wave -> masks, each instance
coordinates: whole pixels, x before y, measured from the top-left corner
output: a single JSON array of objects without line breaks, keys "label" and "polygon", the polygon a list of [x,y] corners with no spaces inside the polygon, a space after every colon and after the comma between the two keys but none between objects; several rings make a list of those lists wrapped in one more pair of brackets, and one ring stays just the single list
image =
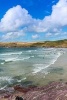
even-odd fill
[{"label": "wave", "polygon": [[20,80],[17,80],[18,83],[19,81],[19,83],[24,80],[26,80],[26,77]]},{"label": "wave", "polygon": [[[55,56],[53,60],[51,60],[51,61],[48,65],[46,64],[36,64],[32,65],[36,68],[34,68],[32,73],[36,74],[37,73],[43,70],[44,69],[48,68],[49,66],[53,64],[57,61],[58,57],[60,57],[61,53],[59,51],[56,56]],[[46,73],[45,72],[45,74],[46,74]]]},{"label": "wave", "polygon": [[23,58],[19,58],[13,61],[20,61],[30,59],[30,57],[25,57]]},{"label": "wave", "polygon": [[3,90],[8,86],[6,85],[2,87],[1,86],[0,90]]},{"label": "wave", "polygon": [[36,67],[33,69],[33,73],[35,74],[39,72],[43,69],[45,68],[45,64],[35,64],[32,66]]},{"label": "wave", "polygon": [[9,58],[4,60],[6,61],[4,62],[9,62],[16,61],[17,58]]},{"label": "wave", "polygon": [[1,77],[0,78],[0,83],[2,81],[6,81],[11,82],[13,79],[11,77],[5,76],[6,77],[3,76]]},{"label": "wave", "polygon": [[43,55],[38,55],[38,57],[45,57],[45,55],[41,54]]},{"label": "wave", "polygon": [[8,53],[4,53],[0,54],[0,55],[5,56],[15,55],[19,55],[23,53],[21,52],[10,52]]},{"label": "wave", "polygon": [[38,50],[27,50],[29,51],[25,51],[31,53],[32,51],[35,52]]},{"label": "wave", "polygon": [[36,56],[32,56],[29,58],[34,58]]},{"label": "wave", "polygon": [[28,53],[32,52],[32,50],[29,50],[25,52],[30,52]]},{"label": "wave", "polygon": [[54,64],[57,60],[62,54],[61,52],[58,52],[56,57],[55,58],[52,62],[51,64]]},{"label": "wave", "polygon": [[[26,57],[22,58],[17,57],[15,58],[11,58],[5,59],[5,62],[12,62],[17,61],[21,61],[25,60],[30,59],[30,57]],[[3,63],[2,62],[2,64],[3,64]]]},{"label": "wave", "polygon": [[2,65],[6,62],[2,62],[1,65]]},{"label": "wave", "polygon": [[[26,80],[26,77],[23,78],[19,80],[18,79],[14,79],[10,77],[6,76],[7,77],[2,76],[1,78],[0,76],[0,90],[4,90],[7,86],[8,88],[8,84],[13,84],[15,82],[21,83],[22,81]],[[2,82],[5,82],[5,84],[2,84]],[[6,85],[6,80],[8,83]]]}]

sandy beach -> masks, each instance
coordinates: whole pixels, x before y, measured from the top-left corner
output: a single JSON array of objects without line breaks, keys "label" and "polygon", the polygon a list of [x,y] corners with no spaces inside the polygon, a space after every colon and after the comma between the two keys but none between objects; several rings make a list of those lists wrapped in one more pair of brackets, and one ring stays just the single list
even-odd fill
[{"label": "sandy beach", "polygon": [[46,77],[47,79],[49,76],[50,80],[57,81],[67,81],[67,76],[66,78],[67,74],[67,52],[65,53],[64,53],[59,57],[55,63],[50,66],[51,72],[53,73],[49,73]]},{"label": "sandy beach", "polygon": [[[45,100],[50,100],[50,97],[49,95],[49,99],[48,99],[46,97],[45,94],[48,95],[49,93],[49,91],[53,93],[53,91],[54,91],[58,92],[57,97],[58,97],[59,92],[57,91],[61,89],[63,92],[63,90],[64,89],[67,88],[67,84],[66,86],[67,80],[67,50],[65,53],[63,52],[54,63],[55,64],[51,64],[48,68],[41,70],[42,71],[35,74],[32,73],[29,77],[28,75],[27,78],[24,82],[25,83],[22,83],[22,87],[20,84],[19,86],[15,85],[11,87],[7,88],[5,89],[7,90],[0,90],[0,100],[16,100],[14,99],[18,96],[25,98],[24,100],[32,100],[30,99],[32,96],[33,100],[34,100],[34,98],[37,90],[37,95],[40,96],[41,99],[38,99],[41,100]],[[24,87],[23,84],[26,85],[27,84],[28,86],[28,84],[32,86],[33,86],[33,88],[31,87]],[[45,99],[42,99],[41,95],[42,97],[44,93],[44,97],[43,98],[46,98],[47,99]],[[51,100],[55,100],[55,96],[54,99],[52,98]],[[46,89],[47,86],[47,92],[46,92],[45,88]],[[66,94],[67,92],[66,92],[61,93],[64,94],[64,93]],[[37,96],[35,100],[38,100],[37,98]],[[61,87],[63,87],[63,89],[62,89]],[[60,88],[55,88],[58,87]],[[27,97],[29,96],[30,98]],[[55,95],[55,93],[53,94]],[[43,92],[40,92],[41,91]],[[52,94],[51,95],[52,97]]]},{"label": "sandy beach", "polygon": [[[50,70],[50,73],[49,73],[46,75],[44,80],[45,82],[46,83],[54,81],[58,81],[67,82],[67,52],[65,53],[63,53],[57,60],[56,62],[55,60],[55,63],[51,65],[50,66],[48,70]],[[42,85],[44,85],[43,82]],[[49,72],[49,71],[48,71],[48,72]]]},{"label": "sandy beach", "polygon": [[[59,81],[66,82],[67,82],[67,52],[63,53],[62,56],[61,54],[59,58],[58,56],[58,59],[53,63],[55,64],[52,64],[49,66],[50,67],[44,70],[42,70],[42,73],[40,72],[34,75],[32,75],[29,77],[28,78],[29,82],[31,79],[33,81],[34,79],[34,84],[36,84],[40,86],[41,86],[45,85],[54,81],[59,82]],[[45,73],[46,73],[46,74],[45,75]]]}]

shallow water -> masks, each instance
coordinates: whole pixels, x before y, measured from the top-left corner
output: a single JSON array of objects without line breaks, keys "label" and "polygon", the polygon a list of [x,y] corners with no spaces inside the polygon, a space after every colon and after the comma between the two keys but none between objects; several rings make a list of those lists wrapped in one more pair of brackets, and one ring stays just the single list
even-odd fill
[{"label": "shallow water", "polygon": [[[45,75],[48,74],[48,70],[45,70],[49,68],[51,64],[52,64],[56,61],[59,56],[66,52],[67,52],[67,49],[57,48],[0,48],[0,87],[2,90],[2,87],[6,87],[7,86],[16,84],[20,84],[24,82],[24,80],[27,80],[28,82],[29,77],[36,75],[37,76],[38,73],[42,73],[42,71]],[[40,78],[42,78],[41,75]],[[36,77],[35,79],[36,82]],[[33,78],[32,80],[34,81]]]}]

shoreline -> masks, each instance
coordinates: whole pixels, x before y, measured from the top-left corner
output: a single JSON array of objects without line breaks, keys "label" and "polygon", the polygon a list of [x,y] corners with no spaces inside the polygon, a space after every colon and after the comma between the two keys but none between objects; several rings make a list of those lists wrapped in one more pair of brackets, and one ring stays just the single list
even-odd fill
[{"label": "shoreline", "polygon": [[[35,100],[50,100],[50,96],[48,96],[51,92],[51,97],[53,94],[53,90],[54,92],[54,98],[53,96],[51,100],[55,100],[56,96],[55,97],[56,93],[58,93],[57,96],[59,99],[59,93],[61,89],[62,93],[60,93],[64,95],[64,92],[67,96],[67,89],[66,91],[67,87],[67,77],[66,79],[67,75],[67,50],[66,52],[59,56],[55,62],[48,67],[50,68],[46,68],[46,71],[51,73],[46,74],[42,73],[40,73],[40,72],[33,76],[27,78],[29,78],[29,82],[32,78],[32,81],[36,79],[36,83],[35,81],[34,84],[26,87],[22,86],[24,85],[20,86],[22,85],[17,85],[10,87],[5,88],[4,90],[0,90],[0,99],[3,100],[16,100],[14,99],[18,96],[24,98],[23,100],[32,100],[31,98],[32,96],[33,100],[34,100],[34,97],[36,97],[36,98]],[[34,85],[35,83],[36,85],[36,86]],[[38,99],[39,96],[40,99]],[[63,100],[65,100],[64,98]],[[40,84],[37,84],[38,83]]]},{"label": "shoreline", "polygon": [[50,72],[46,77],[47,78],[49,78],[53,81],[61,81],[66,82],[67,80],[66,75],[67,77],[67,59],[66,61],[67,57],[67,52],[59,56],[57,60],[56,59],[55,63],[50,65],[49,70],[51,70],[51,74]]},{"label": "shoreline", "polygon": [[[39,72],[37,76],[37,78],[35,75],[34,77],[36,77],[36,79],[38,79],[37,81],[38,82],[44,81],[39,85],[36,85],[37,86],[32,85],[28,87],[24,87],[20,85],[16,85],[8,88],[8,87],[4,90],[0,90],[0,99],[3,100],[16,100],[14,99],[18,96],[25,98],[22,100],[34,100],[35,96],[36,96],[36,99],[35,100],[50,100],[50,98],[53,94],[53,91],[55,91],[54,93],[54,97],[53,96],[51,100],[56,100],[55,98],[59,98],[59,94],[60,90],[62,91],[61,94],[63,94],[65,97],[64,92],[67,96],[67,90],[66,92],[67,86],[67,77],[66,79],[67,73],[67,60],[66,62],[67,56],[67,52],[65,53],[64,53],[58,57],[58,59],[53,63],[55,64],[51,64],[47,71],[49,72],[50,70],[50,73],[46,74],[44,78],[44,75],[44,73],[40,74]],[[43,78],[40,80],[38,78],[41,78],[38,76],[41,76],[42,77],[43,75]],[[48,97],[49,93],[51,93],[51,96]],[[57,91],[57,96],[55,96],[56,94]],[[36,82],[34,83],[36,84]],[[31,99],[32,97],[33,99]],[[64,98],[63,100],[65,100]],[[30,81],[30,78],[29,79]],[[39,96],[39,99],[38,98]],[[35,80],[35,78],[34,79]]]},{"label": "shoreline", "polygon": [[[67,52],[61,55],[57,58],[57,60],[47,68],[45,70],[42,70],[43,72],[42,73],[39,72],[39,73],[36,74],[34,77],[34,80],[36,79],[36,81],[35,84],[39,83],[38,86],[44,86],[44,85],[47,85],[48,83],[51,83],[51,82],[60,82],[61,80],[62,82],[67,82],[67,62],[66,59],[67,59]],[[46,72],[46,74],[44,74]],[[37,75],[37,76],[36,76]],[[35,78],[36,77],[36,78]]]}]

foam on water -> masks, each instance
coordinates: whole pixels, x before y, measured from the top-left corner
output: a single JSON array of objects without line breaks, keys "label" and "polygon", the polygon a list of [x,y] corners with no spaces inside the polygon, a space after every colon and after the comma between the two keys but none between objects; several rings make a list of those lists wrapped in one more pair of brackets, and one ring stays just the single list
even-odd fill
[{"label": "foam on water", "polygon": [[21,58],[17,57],[11,58],[13,57],[9,58],[3,58],[2,60],[6,61],[5,62],[1,62],[2,66],[4,63],[10,62],[21,61],[26,60],[31,58],[29,57],[25,57]]},{"label": "foam on water", "polygon": [[62,54],[59,52],[58,52],[54,59],[51,61],[50,65],[55,63],[57,60]]},{"label": "foam on water", "polygon": [[6,62],[2,62],[1,65],[2,65]]},{"label": "foam on water", "polygon": [[[39,72],[40,72],[44,69],[49,67],[50,65],[55,63],[55,62],[58,58],[59,56],[60,58],[61,53],[59,52],[53,57],[55,58],[51,60],[49,64],[48,62],[48,65],[44,64],[36,64],[32,65],[34,66],[33,72],[31,72],[35,74]],[[46,73],[45,72],[45,74],[46,74]]]},{"label": "foam on water", "polygon": [[1,86],[0,90],[3,90],[8,86],[6,85],[2,87]]},{"label": "foam on water", "polygon": [[37,73],[41,71],[43,68],[44,70],[45,64],[36,64],[32,65],[36,68],[34,68],[32,73],[36,74]]},{"label": "foam on water", "polygon": [[18,58],[12,61],[21,61],[26,60],[31,58],[29,57],[26,57],[22,58]]},{"label": "foam on water", "polygon": [[17,82],[22,82],[20,81],[26,80],[26,77],[22,78],[21,80],[17,80]]},{"label": "foam on water", "polygon": [[33,51],[31,50],[26,51],[30,53]]},{"label": "foam on water", "polygon": [[23,53],[21,52],[7,52],[9,53],[4,53],[0,54],[0,55],[5,56],[16,55],[21,55]]},{"label": "foam on water", "polygon": [[2,81],[6,81],[11,82],[13,79],[10,77],[6,76],[2,76],[1,78],[0,76],[0,83]]},{"label": "foam on water", "polygon": [[5,62],[17,61],[15,60],[18,58],[7,58],[9,59],[5,59]]}]

